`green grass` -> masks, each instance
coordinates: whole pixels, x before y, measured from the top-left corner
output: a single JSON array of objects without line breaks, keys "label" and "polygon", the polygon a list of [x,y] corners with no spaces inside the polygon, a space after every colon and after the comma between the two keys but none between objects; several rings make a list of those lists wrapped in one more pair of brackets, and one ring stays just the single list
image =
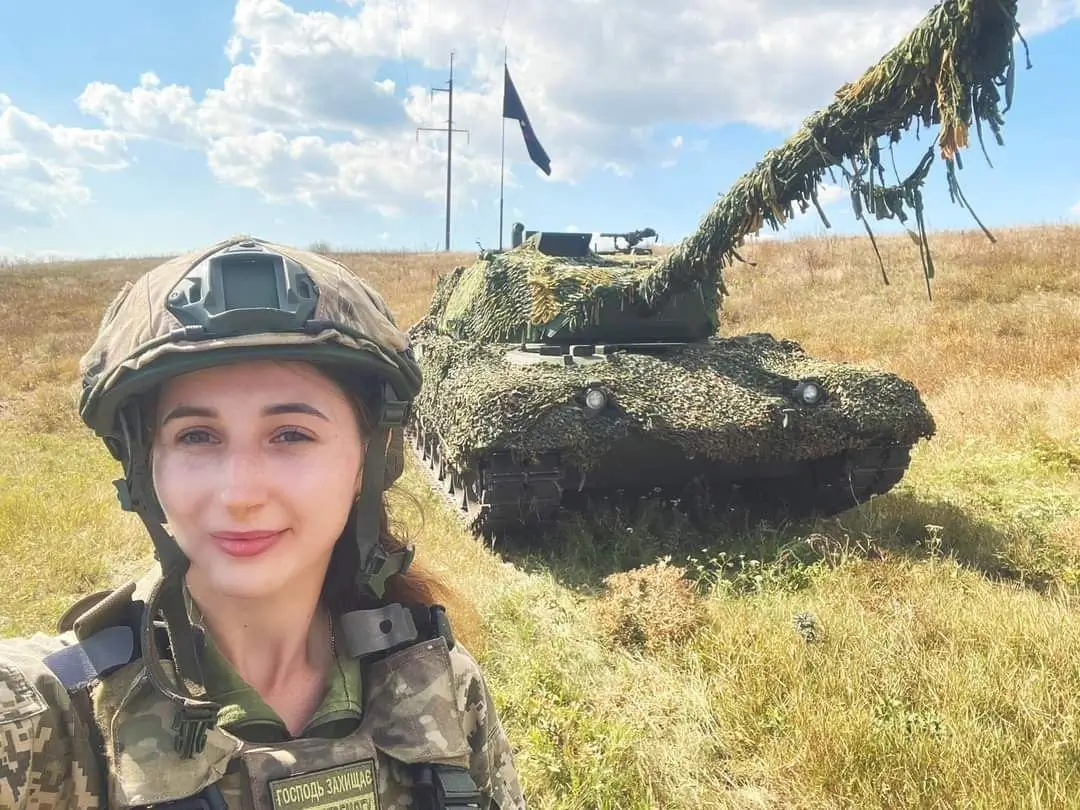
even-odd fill
[{"label": "green grass", "polygon": [[119,475],[119,467],[100,444],[81,434],[24,433],[0,422],[0,555],[8,571],[0,597],[0,636],[21,635],[41,630],[49,633],[64,609],[82,595],[117,583],[122,573],[149,553],[150,545],[137,518],[120,511],[110,481]]},{"label": "green grass", "polygon": [[[809,353],[889,368],[918,384],[938,422],[938,435],[917,449],[909,472],[895,491],[834,519],[770,525],[727,520],[691,521],[670,504],[603,504],[520,540],[491,548],[463,533],[411,462],[393,497],[393,511],[430,567],[454,583],[475,607],[483,625],[474,645],[489,678],[533,808],[1080,808],[1080,379],[1080,229],[1046,228],[999,233],[995,247],[970,234],[932,235],[939,266],[933,305],[926,301],[915,253],[906,240],[880,240],[893,284],[883,288],[866,240],[829,239],[759,244],[746,252],[759,266],[729,272],[725,332],[768,331],[802,341]],[[116,286],[144,265],[61,268],[40,293],[40,275],[0,277],[0,306],[30,306],[39,294],[72,300],[70,315],[51,327],[9,317],[0,355],[0,550],[9,573],[0,592],[0,635],[48,631],[67,603],[148,563],[150,544],[136,518],[119,511],[110,482],[119,468],[72,413],[75,362]],[[381,288],[406,324],[422,313],[438,271],[462,259],[442,255],[345,257]]]}]

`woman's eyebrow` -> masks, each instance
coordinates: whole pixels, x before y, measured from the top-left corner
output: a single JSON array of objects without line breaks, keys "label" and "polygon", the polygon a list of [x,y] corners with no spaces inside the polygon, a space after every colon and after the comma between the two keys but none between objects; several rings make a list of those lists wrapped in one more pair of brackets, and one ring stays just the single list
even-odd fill
[{"label": "woman's eyebrow", "polygon": [[[301,413],[317,417],[326,421],[330,421],[323,413],[316,408],[306,403],[300,402],[287,402],[270,405],[262,409],[262,416],[271,416],[292,413]],[[162,421],[163,425],[174,419],[189,417],[215,418],[219,415],[215,409],[205,407],[185,405],[179,405],[167,414]]]}]

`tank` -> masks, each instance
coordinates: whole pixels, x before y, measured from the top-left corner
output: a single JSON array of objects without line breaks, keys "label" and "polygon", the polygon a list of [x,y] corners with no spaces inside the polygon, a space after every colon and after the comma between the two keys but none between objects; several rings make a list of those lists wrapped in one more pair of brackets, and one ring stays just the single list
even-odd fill
[{"label": "tank", "polygon": [[[811,357],[797,343],[764,334],[718,336],[716,287],[693,285],[653,306],[634,293],[656,261],[629,254],[605,255],[589,248],[589,234],[536,232],[508,251],[488,254],[441,277],[428,316],[411,330],[425,382],[414,411],[411,434],[421,457],[462,509],[489,529],[551,518],[567,498],[616,492],[678,496],[692,485],[739,496],[733,501],[761,513],[794,516],[835,514],[894,487],[908,466],[912,446],[935,431],[933,420],[914,386],[893,374]],[[598,300],[588,320],[568,318],[555,302],[602,280],[612,294]],[[523,322],[517,315],[524,306],[532,317]]]},{"label": "tank", "polygon": [[[890,372],[810,356],[798,343],[768,334],[722,335],[723,267],[738,259],[743,239],[769,225],[778,230],[795,211],[817,205],[816,190],[825,172],[842,167],[857,214],[870,232],[869,219],[913,217],[929,293],[934,266],[923,226],[921,189],[937,151],[946,164],[951,189],[957,189],[955,167],[974,115],[997,134],[1001,121],[995,87],[1011,88],[1016,4],[994,0],[945,0],[860,80],[839,89],[832,104],[810,116],[782,147],[772,150],[715,202],[692,234],[663,255],[639,245],[653,229],[612,233],[613,249],[599,250],[592,233],[532,230],[515,223],[510,249],[486,252],[439,278],[427,314],[410,331],[425,382],[409,421],[416,452],[460,509],[487,530],[552,518],[562,505],[589,493],[680,493],[700,485],[731,496],[726,502],[761,514],[794,517],[837,514],[895,487],[907,470],[915,444],[934,435],[934,420],[914,385]],[[884,185],[878,138],[894,141],[916,120],[941,124],[941,133],[913,172],[894,186]]]}]

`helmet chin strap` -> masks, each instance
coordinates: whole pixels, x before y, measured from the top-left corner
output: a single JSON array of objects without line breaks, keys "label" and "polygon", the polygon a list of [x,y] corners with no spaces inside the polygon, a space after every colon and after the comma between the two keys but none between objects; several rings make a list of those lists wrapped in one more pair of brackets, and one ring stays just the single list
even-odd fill
[{"label": "helmet chin strap", "polygon": [[[151,537],[163,576],[152,590],[142,615],[139,631],[143,661],[153,686],[177,706],[172,728],[176,732],[175,749],[182,758],[191,758],[204,749],[207,731],[215,726],[220,704],[208,700],[200,658],[201,644],[189,619],[183,591],[184,576],[190,564],[174,539],[164,528],[165,517],[154,492],[148,454],[137,408],[122,409],[117,417],[123,436],[125,478],[114,482],[122,507],[138,514]],[[161,665],[162,656],[157,643],[158,612],[163,616],[176,677],[174,682]]]},{"label": "helmet chin strap", "polygon": [[387,580],[391,575],[405,573],[412,561],[415,552],[411,545],[388,554],[379,543],[382,496],[384,492],[386,465],[386,452],[390,431],[405,425],[406,403],[395,400],[392,387],[387,384],[384,389],[378,423],[369,441],[364,461],[360,492],[354,505],[355,540],[359,554],[359,565],[355,581],[362,595],[378,600],[384,598]]}]

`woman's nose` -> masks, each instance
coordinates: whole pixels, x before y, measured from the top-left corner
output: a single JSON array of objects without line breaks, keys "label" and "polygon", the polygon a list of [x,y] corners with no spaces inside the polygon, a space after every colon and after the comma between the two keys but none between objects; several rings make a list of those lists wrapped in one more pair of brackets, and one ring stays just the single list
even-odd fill
[{"label": "woman's nose", "polygon": [[236,451],[230,453],[224,462],[224,468],[222,477],[220,497],[225,506],[231,511],[245,511],[265,503],[266,495],[264,468],[257,452]]}]

